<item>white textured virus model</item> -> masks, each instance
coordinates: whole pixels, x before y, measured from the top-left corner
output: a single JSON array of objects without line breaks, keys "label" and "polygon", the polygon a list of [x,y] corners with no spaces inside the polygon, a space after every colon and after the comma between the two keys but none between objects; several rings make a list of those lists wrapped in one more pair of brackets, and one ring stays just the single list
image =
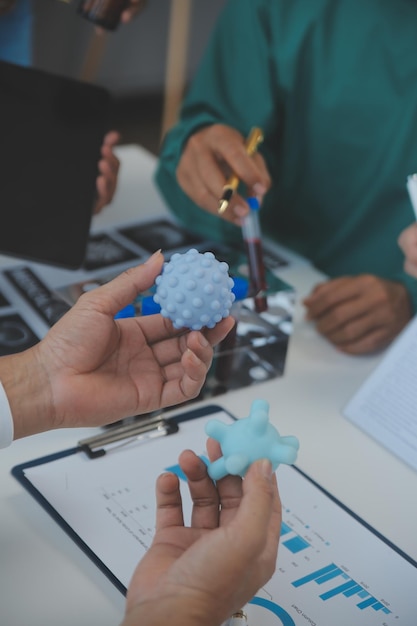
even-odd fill
[{"label": "white textured virus model", "polygon": [[227,263],[218,261],[212,252],[199,253],[196,249],[191,249],[184,253],[177,253],[172,256],[169,262],[164,263],[162,272],[156,279],[156,292],[152,299],[161,306],[161,314],[172,321],[175,328],[187,327],[193,330],[199,330],[204,327],[212,328],[222,319],[229,315],[235,296],[232,290],[234,283],[228,272],[229,268]]}]

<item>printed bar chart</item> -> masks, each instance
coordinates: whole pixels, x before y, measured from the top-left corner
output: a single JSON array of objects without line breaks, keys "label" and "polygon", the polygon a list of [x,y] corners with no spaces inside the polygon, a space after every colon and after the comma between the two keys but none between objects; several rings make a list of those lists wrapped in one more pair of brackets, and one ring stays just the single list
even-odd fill
[{"label": "printed bar chart", "polygon": [[[311,546],[310,544],[298,534],[296,535],[283,541],[282,544],[293,553],[295,554]],[[293,529],[289,525],[282,521],[281,532],[281,537],[293,532]]]},{"label": "printed bar chart", "polygon": [[339,595],[342,595],[347,598],[353,598],[355,595],[363,600],[355,605],[361,610],[371,608],[375,611],[380,611],[386,614],[392,613],[381,601],[374,597],[362,586],[352,579],[341,569],[333,563],[327,566],[309,574],[292,582],[293,587],[300,587],[313,581],[317,584],[320,585],[334,578],[341,577],[346,580],[343,584],[339,584],[318,596],[325,602]]},{"label": "printed bar chart", "polygon": [[296,537],[291,538],[283,542],[283,545],[293,553],[297,553],[311,546],[310,545],[310,544],[301,537],[300,536],[296,536]]}]

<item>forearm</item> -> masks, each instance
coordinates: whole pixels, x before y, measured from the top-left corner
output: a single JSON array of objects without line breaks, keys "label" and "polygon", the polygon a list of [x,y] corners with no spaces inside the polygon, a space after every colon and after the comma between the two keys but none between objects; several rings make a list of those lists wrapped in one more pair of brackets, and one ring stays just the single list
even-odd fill
[{"label": "forearm", "polygon": [[51,393],[46,372],[39,361],[36,347],[23,352],[0,358],[0,379],[8,399],[14,421],[14,440],[19,438],[47,430],[52,427],[53,419],[53,410]]}]

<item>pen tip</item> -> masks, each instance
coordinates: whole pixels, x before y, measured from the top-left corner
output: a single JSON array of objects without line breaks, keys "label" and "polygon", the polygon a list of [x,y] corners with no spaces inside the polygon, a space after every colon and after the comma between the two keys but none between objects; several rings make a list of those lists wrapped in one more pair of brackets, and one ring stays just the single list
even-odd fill
[{"label": "pen tip", "polygon": [[219,201],[218,212],[219,214],[223,214],[226,210],[228,206],[229,202],[227,200],[223,199]]}]

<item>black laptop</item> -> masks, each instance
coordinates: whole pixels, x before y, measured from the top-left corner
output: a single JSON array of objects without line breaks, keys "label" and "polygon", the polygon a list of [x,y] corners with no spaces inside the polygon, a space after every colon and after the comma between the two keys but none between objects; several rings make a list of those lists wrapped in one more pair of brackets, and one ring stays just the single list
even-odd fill
[{"label": "black laptop", "polygon": [[109,125],[110,93],[104,88],[35,69],[23,67],[0,61],[0,253],[72,269],[81,267],[85,255],[93,207],[96,197],[96,180],[102,142]]}]

